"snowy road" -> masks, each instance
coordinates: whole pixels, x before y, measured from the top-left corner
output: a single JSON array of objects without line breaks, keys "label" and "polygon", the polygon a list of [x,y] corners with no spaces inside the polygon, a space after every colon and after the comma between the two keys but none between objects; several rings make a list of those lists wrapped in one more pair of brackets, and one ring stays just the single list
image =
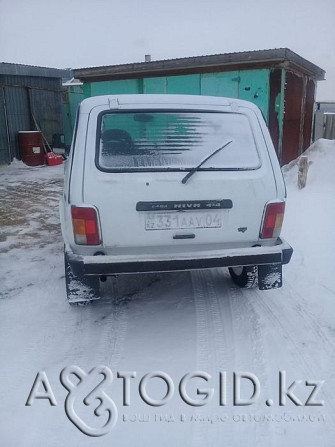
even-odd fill
[{"label": "snowy road", "polygon": [[[236,288],[224,269],[164,274],[129,276],[105,283],[101,300],[84,307],[69,307],[65,297],[62,244],[58,218],[58,200],[62,190],[62,167],[28,168],[17,162],[0,170],[1,227],[0,242],[1,283],[0,298],[1,317],[0,332],[0,382],[1,398],[0,431],[1,446],[83,446],[87,445],[144,446],[312,446],[333,447],[335,443],[334,417],[335,399],[334,346],[335,287],[333,277],[335,239],[332,231],[335,209],[324,205],[334,203],[335,183],[328,185],[327,168],[334,155],[314,156],[314,166],[324,166],[325,174],[317,181],[311,166],[309,190],[299,191],[295,188],[294,169],[287,173],[289,197],[284,235],[296,250],[290,265],[284,267],[284,285],[282,289],[264,292]],[[69,421],[63,408],[67,392],[59,380],[61,369],[75,364],[87,372],[97,365],[106,365],[113,371],[114,380],[107,390],[118,408],[118,421],[108,435],[96,438],[86,436]],[[171,376],[176,391],[166,405],[154,407],[142,401],[138,389],[140,380],[147,372],[161,371]],[[251,406],[233,406],[233,372],[252,372],[260,382],[260,398]],[[279,405],[279,371],[286,371],[288,387],[295,380],[294,393],[304,404],[313,389],[304,382],[325,381],[315,401],[325,400],[324,406],[296,406],[287,398],[285,407]],[[214,388],[213,397],[206,405],[195,407],[184,402],[179,393],[179,382],[185,374],[194,371],[207,372],[211,377],[207,383],[201,378],[192,379],[187,386],[189,396],[199,401],[204,397],[196,394],[196,389]],[[46,371],[57,404],[52,407],[46,399],[36,399],[30,407],[25,404],[38,371]],[[123,406],[123,380],[116,377],[118,371],[136,371],[136,378],[130,379],[130,406]],[[167,388],[162,379],[151,379],[147,389],[152,398],[161,399]],[[219,372],[226,372],[226,405],[219,405]],[[253,389],[249,380],[243,379],[241,394],[246,398],[251,396]],[[315,208],[323,229],[315,235]],[[274,402],[268,406],[265,402],[270,399]]]}]

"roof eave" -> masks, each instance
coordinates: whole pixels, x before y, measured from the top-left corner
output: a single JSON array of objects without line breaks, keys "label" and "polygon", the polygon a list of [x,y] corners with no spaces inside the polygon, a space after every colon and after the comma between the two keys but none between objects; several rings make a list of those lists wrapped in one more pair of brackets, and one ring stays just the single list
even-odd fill
[{"label": "roof eave", "polygon": [[45,67],[33,66],[21,64],[9,63],[4,62],[0,62],[0,75],[19,76],[41,77],[56,78],[66,78],[70,77],[71,70]]},{"label": "roof eave", "polygon": [[325,77],[325,71],[288,49],[284,49],[253,51],[249,52],[194,57],[139,63],[77,69],[74,70],[74,76],[82,81],[90,82],[106,80],[129,79],[170,75],[231,71],[237,69],[268,68],[285,68],[304,73],[317,80],[323,80]]}]

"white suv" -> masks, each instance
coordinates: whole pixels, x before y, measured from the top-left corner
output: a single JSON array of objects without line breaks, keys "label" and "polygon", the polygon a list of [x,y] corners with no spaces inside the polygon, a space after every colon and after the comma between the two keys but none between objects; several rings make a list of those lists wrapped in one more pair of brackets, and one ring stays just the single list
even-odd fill
[{"label": "white suv", "polygon": [[72,145],[66,166],[64,195],[60,205],[62,230],[65,246],[65,264],[68,302],[86,302],[99,297],[99,284],[106,276],[133,273],[228,267],[233,281],[241,287],[250,287],[258,282],[260,290],[282,286],[282,265],[289,262],[293,250],[280,236],[284,213],[286,192],[282,175],[269,133],[259,109],[251,103],[234,99],[186,95],[114,95],[93,97],[83,101],[79,107]]}]

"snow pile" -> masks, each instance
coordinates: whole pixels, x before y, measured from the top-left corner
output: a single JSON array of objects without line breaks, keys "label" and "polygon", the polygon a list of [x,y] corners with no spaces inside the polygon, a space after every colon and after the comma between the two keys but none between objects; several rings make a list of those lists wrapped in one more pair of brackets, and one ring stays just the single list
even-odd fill
[{"label": "snow pile", "polygon": [[[308,177],[306,189],[307,190],[315,192],[315,188],[320,191],[320,187],[325,190],[329,186],[335,188],[335,180],[334,176],[335,166],[335,140],[319,139],[308,148],[302,155],[307,156],[310,163],[310,167],[308,173]],[[285,179],[287,185],[293,189],[297,185],[299,157],[298,158],[282,168]]]},{"label": "snow pile", "polygon": [[0,166],[0,172],[1,180],[0,187],[3,188],[9,185],[11,186],[20,185],[25,181],[29,181],[42,182],[51,178],[62,178],[64,171],[65,162],[61,165],[53,166],[41,165],[43,166],[28,166],[21,161],[14,159],[10,165]]},{"label": "snow pile", "polygon": [[283,167],[283,172],[286,183],[288,196],[284,224],[282,234],[294,248],[292,262],[287,268],[287,275],[295,281],[301,281],[302,287],[306,287],[306,298],[312,293],[320,294],[320,288],[335,294],[335,285],[331,286],[334,273],[335,257],[334,251],[335,243],[334,225],[335,219],[335,141],[331,140],[319,139],[302,154],[307,156],[310,163],[307,179],[307,183],[305,189],[299,190],[297,185],[298,175],[298,159]]}]

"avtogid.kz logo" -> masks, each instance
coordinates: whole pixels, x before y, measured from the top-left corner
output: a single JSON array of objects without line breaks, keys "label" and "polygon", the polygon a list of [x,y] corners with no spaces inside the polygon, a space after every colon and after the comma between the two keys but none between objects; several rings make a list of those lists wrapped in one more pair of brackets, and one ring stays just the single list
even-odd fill
[{"label": "avtogid.kz logo", "polygon": [[[62,370],[60,377],[61,382],[68,392],[65,402],[65,411],[70,421],[80,430],[85,434],[91,436],[101,436],[107,434],[113,427],[116,423],[118,415],[116,406],[114,402],[104,391],[105,386],[112,383],[113,379],[112,371],[107,366],[100,366],[93,368],[87,375],[79,366],[70,366]],[[82,400],[85,406],[96,405],[94,413],[97,418],[101,418],[107,415],[107,420],[101,427],[95,428],[88,425],[77,415],[74,407],[75,401],[83,395],[85,396]],[[91,388],[91,384],[97,375],[102,375],[103,379],[99,384]],[[74,383],[71,379],[71,375],[79,378],[79,383]],[[87,389],[92,389],[88,394],[86,395]]]},{"label": "avtogid.kz logo", "polygon": [[[60,377],[60,381],[68,392],[64,405],[66,414],[69,420],[83,433],[89,436],[102,436],[107,434],[113,428],[117,421],[118,417],[118,413],[117,408],[113,400],[105,393],[104,388],[113,382],[113,374],[109,367],[103,366],[98,366],[92,369],[88,374],[81,368],[75,365],[64,368],[61,372]],[[51,406],[56,406],[57,403],[49,381],[45,372],[42,371],[37,374],[25,406],[31,406],[35,399],[48,399]],[[77,413],[76,408],[76,404],[80,406],[82,404],[87,407],[91,407],[95,417],[96,422],[105,421],[97,426],[92,426],[85,422]],[[98,376],[102,376],[102,380],[96,385]]]},{"label": "avtogid.kz logo", "polygon": [[[107,434],[115,425],[118,419],[118,411],[114,402],[104,390],[113,382],[113,372],[106,366],[97,366],[87,373],[79,367],[73,365],[63,369],[60,374],[60,382],[68,392],[64,405],[67,417],[83,434],[90,436],[102,436]],[[179,395],[184,404],[194,407],[200,407],[205,405],[216,396],[218,407],[227,407],[227,372],[218,372],[215,388],[203,384],[211,381],[212,376],[206,372],[200,371],[194,371],[183,376],[178,385]],[[325,381],[307,380],[297,380],[287,384],[286,371],[279,371],[278,401],[271,398],[263,400],[268,408],[278,402],[279,406],[286,406],[287,398],[296,406],[324,406],[324,400],[317,400],[316,397]],[[144,403],[152,407],[160,407],[167,404],[174,397],[175,386],[171,377],[163,371],[154,371],[143,376],[138,383],[138,389],[139,395]],[[261,398],[261,385],[256,375],[249,372],[233,372],[232,377],[230,398],[233,406],[251,406]],[[47,399],[52,407],[58,404],[45,371],[41,371],[37,374],[25,405],[30,407],[38,399]],[[117,378],[122,380],[123,407],[129,407],[131,402],[131,380],[136,378],[136,371],[117,372]],[[149,385],[152,379],[160,379],[164,388],[163,397],[159,399],[151,397],[148,391]],[[252,391],[250,395],[242,396],[241,385],[245,381],[250,382]],[[306,387],[312,387],[306,394]],[[202,386],[198,385],[201,380]]]}]

